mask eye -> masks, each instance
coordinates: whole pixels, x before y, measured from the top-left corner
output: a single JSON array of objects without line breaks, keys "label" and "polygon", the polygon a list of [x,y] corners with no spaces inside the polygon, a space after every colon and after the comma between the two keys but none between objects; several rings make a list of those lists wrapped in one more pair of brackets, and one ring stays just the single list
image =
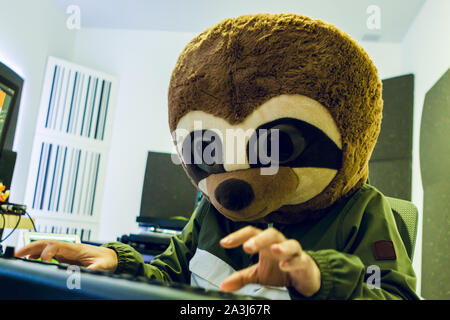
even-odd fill
[{"label": "mask eye", "polygon": [[[267,167],[273,165],[287,166],[295,168],[306,167],[340,169],[342,165],[342,150],[322,131],[309,123],[298,119],[288,118],[281,118],[259,126],[251,137],[247,146],[247,152],[249,163],[252,168],[263,167]],[[277,152],[279,154],[271,154]]]},{"label": "mask eye", "polygon": [[[289,162],[295,159],[303,152],[306,147],[306,140],[299,129],[293,125],[287,124],[280,124],[270,129],[269,134],[272,135],[273,130],[278,130],[278,140],[279,160],[279,164],[284,164]],[[277,139],[269,139],[269,141],[276,142]]]},{"label": "mask eye", "polygon": [[[295,160],[305,149],[307,145],[306,140],[301,131],[296,126],[289,124],[279,124],[267,129],[258,130],[257,142],[253,142],[253,146],[249,146],[249,151],[254,152],[253,156],[256,156],[260,165],[274,164],[283,165]],[[272,153],[277,151],[278,155]]]},{"label": "mask eye", "polygon": [[202,131],[194,131],[187,137],[183,143],[183,157],[185,164],[193,165],[202,171],[209,174],[223,172],[222,155],[222,145],[221,140],[218,134],[211,130],[204,130]]}]

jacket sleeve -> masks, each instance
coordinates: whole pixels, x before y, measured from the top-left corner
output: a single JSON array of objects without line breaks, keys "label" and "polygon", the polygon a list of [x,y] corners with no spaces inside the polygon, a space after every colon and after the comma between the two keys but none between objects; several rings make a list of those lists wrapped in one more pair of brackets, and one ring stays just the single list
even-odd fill
[{"label": "jacket sleeve", "polygon": [[[379,192],[366,201],[360,210],[361,214],[344,213],[341,222],[341,228],[342,232],[337,235],[337,242],[341,248],[337,250],[329,249],[313,251],[306,251],[316,262],[321,272],[321,289],[310,299],[420,299],[415,292],[416,280],[412,265],[397,229],[395,221],[389,205],[384,197]],[[292,298],[305,298],[292,288],[288,288]]]},{"label": "jacket sleeve", "polygon": [[102,246],[112,249],[116,252],[118,260],[118,265],[115,273],[128,273],[137,276],[143,276],[153,280],[188,283],[190,282],[189,261],[195,251],[199,226],[197,219],[197,209],[193,214],[180,235],[173,236],[167,249],[162,253],[154,257],[149,265],[144,263],[142,255],[129,245],[117,242],[107,243]]}]

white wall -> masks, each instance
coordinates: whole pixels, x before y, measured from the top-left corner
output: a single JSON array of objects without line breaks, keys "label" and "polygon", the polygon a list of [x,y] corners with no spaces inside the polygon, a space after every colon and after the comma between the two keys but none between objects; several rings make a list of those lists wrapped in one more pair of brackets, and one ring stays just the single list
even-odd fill
[{"label": "white wall", "polygon": [[64,58],[71,59],[75,37],[75,33],[66,28],[66,18],[62,11],[54,6],[53,1],[49,0],[0,0],[0,29],[2,30],[0,40],[0,60],[18,73],[25,80],[19,114],[13,150],[18,152],[11,189],[11,202],[23,203],[28,173],[29,162],[36,125],[43,79],[48,55],[52,55]]},{"label": "white wall", "polygon": [[[10,201],[16,203],[24,203],[28,171],[40,101],[42,85],[48,55],[53,55],[70,60],[73,49],[75,34],[66,28],[66,18],[63,12],[54,6],[53,0],[0,0],[0,61],[18,73],[24,80],[24,84],[18,118],[13,149],[18,153],[11,187]],[[20,232],[15,232],[3,244],[10,245],[17,245]],[[4,236],[8,234],[11,230],[6,230]]]},{"label": "white wall", "polygon": [[175,65],[178,55],[187,43],[196,34],[188,33],[97,29],[81,29],[77,34],[74,62],[118,76],[120,81],[114,126],[106,178],[99,236],[100,240],[115,240],[117,236],[137,231],[136,218],[139,214],[143,181],[148,150],[172,152],[172,144],[168,124],[167,91],[172,70]]},{"label": "white wall", "polygon": [[388,43],[368,42],[360,41],[359,43],[366,51],[369,56],[373,61],[378,70],[379,77],[382,79],[385,79],[398,76],[403,74],[402,59],[402,45],[399,43]]},{"label": "white wall", "polygon": [[409,30],[402,43],[403,53],[403,63],[404,73],[414,73],[415,77],[414,100],[413,133],[413,165],[412,188],[412,200],[419,209],[419,216],[418,233],[413,265],[419,280],[417,287],[420,293],[421,283],[422,243],[423,201],[423,189],[420,170],[420,158],[419,154],[420,136],[420,126],[424,99],[426,93],[447,70],[450,66],[450,24],[448,19],[448,15],[450,11],[450,1],[446,0],[428,0],[424,5]]}]

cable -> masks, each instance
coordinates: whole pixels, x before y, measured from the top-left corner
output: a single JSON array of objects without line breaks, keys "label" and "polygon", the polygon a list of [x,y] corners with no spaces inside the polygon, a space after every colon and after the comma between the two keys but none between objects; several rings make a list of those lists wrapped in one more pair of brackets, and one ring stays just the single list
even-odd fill
[{"label": "cable", "polygon": [[0,238],[0,243],[1,243],[9,238],[12,234],[17,228],[20,223],[21,219],[21,215],[19,215],[19,218],[14,228],[13,229],[5,238],[1,239]]},{"label": "cable", "polygon": [[[3,213],[1,213],[1,215],[3,219],[3,225],[0,229],[0,244],[1,242],[1,237],[2,239],[4,229],[6,225],[6,218],[5,218]],[[2,248],[0,245],[0,253],[2,253]]]},{"label": "cable", "polygon": [[25,212],[26,216],[27,215],[31,222],[33,226],[34,232],[37,232],[37,230],[32,218],[31,217],[28,213],[29,212]]},{"label": "cable", "polygon": [[3,225],[0,229],[4,229],[6,225],[6,220],[3,213],[1,213],[1,215],[3,219]]}]

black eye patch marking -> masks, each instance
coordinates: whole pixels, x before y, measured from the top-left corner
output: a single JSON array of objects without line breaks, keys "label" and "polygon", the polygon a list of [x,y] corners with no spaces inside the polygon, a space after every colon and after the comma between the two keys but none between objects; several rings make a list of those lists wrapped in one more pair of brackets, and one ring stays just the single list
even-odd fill
[{"label": "black eye patch marking", "polygon": [[[341,168],[342,164],[342,150],[322,131],[316,127],[304,121],[291,118],[281,118],[265,124],[256,129],[247,146],[247,154],[251,168],[266,167],[275,165],[293,167],[293,168],[306,167],[328,168],[337,170]],[[270,153],[275,142],[278,146],[278,157]],[[279,131],[276,135],[274,130]]]},{"label": "black eye patch marking", "polygon": [[225,172],[223,165],[222,142],[219,135],[212,130],[198,130],[190,133],[184,140],[182,146],[182,157],[188,173],[193,180],[197,183],[211,174]]}]

